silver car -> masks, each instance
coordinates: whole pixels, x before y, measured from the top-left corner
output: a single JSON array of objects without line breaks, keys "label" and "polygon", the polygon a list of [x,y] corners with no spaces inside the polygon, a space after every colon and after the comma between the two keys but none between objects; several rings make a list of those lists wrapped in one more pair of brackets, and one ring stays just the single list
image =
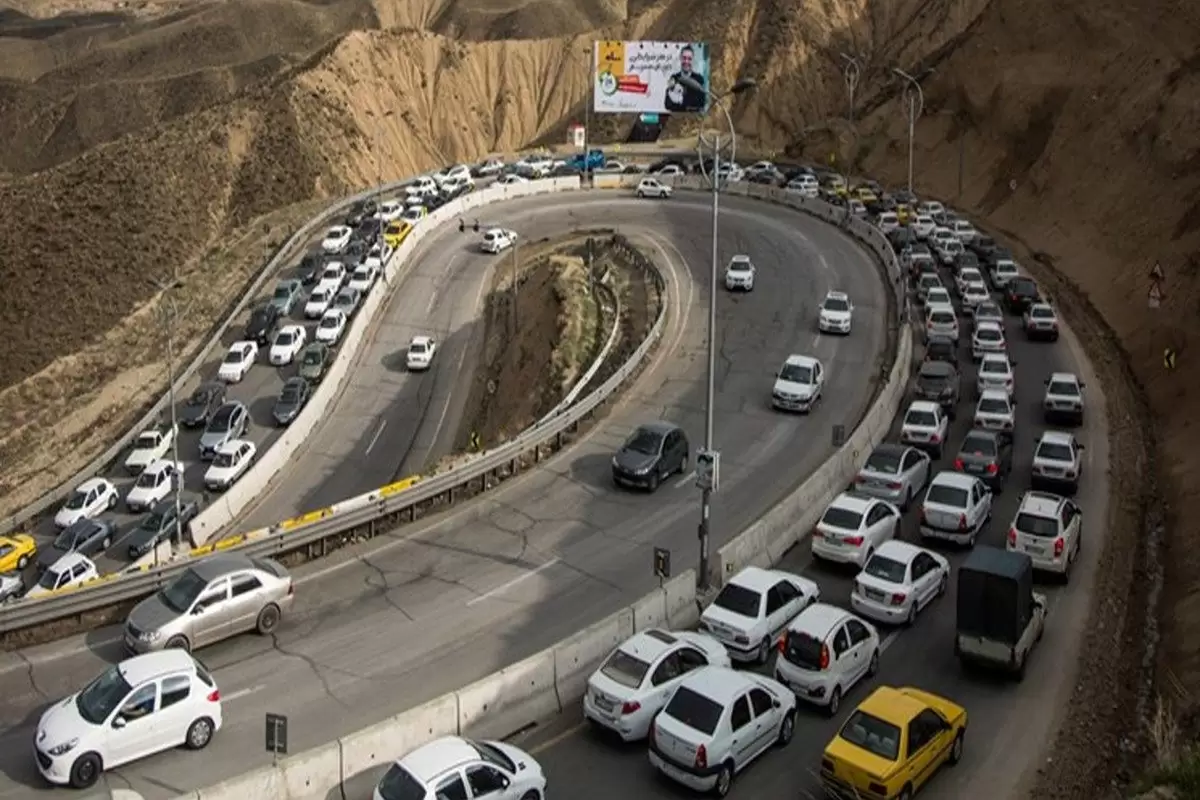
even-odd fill
[{"label": "silver car", "polygon": [[914,497],[918,496],[929,480],[931,465],[930,456],[917,448],[899,444],[883,443],[874,450],[856,476],[854,492],[885,500],[906,510]]},{"label": "silver car", "polygon": [[276,561],[233,553],[219,553],[201,559],[156,594],[142,601],[132,610],[125,624],[124,641],[130,652],[142,653],[170,648],[192,650],[253,630],[265,636],[275,631],[284,613],[290,609],[294,596],[294,584],[286,569]]},{"label": "silver car", "polygon": [[249,427],[249,412],[246,406],[238,401],[231,401],[222,405],[212,416],[199,440],[200,457],[204,460],[212,460],[221,445],[243,436]]}]

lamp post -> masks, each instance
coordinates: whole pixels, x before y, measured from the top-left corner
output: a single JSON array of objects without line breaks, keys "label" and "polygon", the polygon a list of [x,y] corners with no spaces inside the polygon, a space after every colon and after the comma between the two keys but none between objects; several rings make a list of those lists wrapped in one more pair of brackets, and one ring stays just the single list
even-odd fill
[{"label": "lamp post", "polygon": [[906,82],[904,97],[907,101],[908,115],[908,167],[907,186],[909,193],[913,192],[914,150],[915,123],[924,111],[924,100],[923,91],[917,78],[898,68],[893,67],[892,72]]},{"label": "lamp post", "polygon": [[[377,207],[382,199],[383,191],[383,183],[381,135],[384,121],[394,115],[395,110],[389,110],[378,115],[367,109],[367,115],[375,120],[373,152],[376,170],[376,178],[374,190]],[[374,244],[381,244],[383,238],[384,226],[380,218],[380,223],[377,227]]]},{"label": "lamp post", "polygon": [[[712,154],[711,175],[706,174],[712,189],[711,249],[707,338],[707,375],[705,425],[705,453],[711,460],[712,467],[707,481],[697,463],[698,483],[701,489],[701,515],[698,531],[700,550],[698,573],[700,589],[707,589],[709,585],[709,554],[711,497],[715,488],[718,458],[715,447],[713,427],[715,384],[716,324],[716,300],[718,284],[718,235],[721,153],[723,142],[720,132],[714,132],[708,139],[702,126],[698,144],[702,172],[704,168],[704,148],[711,148]],[[700,84],[689,76],[681,76],[680,81],[689,88],[706,94],[709,101],[705,116],[715,107],[720,109],[728,126],[729,161],[733,164],[736,154],[736,132],[733,120],[725,101],[730,97],[753,89],[756,85],[753,80],[746,79],[738,81],[724,94],[715,94],[708,86]]]},{"label": "lamp post", "polygon": [[853,126],[855,119],[855,93],[860,81],[862,72],[859,60],[855,57],[843,52],[839,53],[844,63],[843,76],[848,96],[848,121]]},{"label": "lamp post", "polygon": [[595,82],[595,45],[582,51],[589,57],[588,68],[588,74],[589,90],[585,98],[584,117],[585,115],[584,130],[583,154],[584,172],[584,183],[590,187],[592,175],[592,166],[588,156],[590,143],[590,120],[591,106],[594,100]]},{"label": "lamp post", "polygon": [[[172,459],[175,465],[180,464],[179,447],[179,431],[175,390],[175,363],[174,340],[180,312],[174,292],[184,284],[175,270],[169,280],[153,281],[153,285],[158,289],[163,298],[162,317],[166,335],[168,379],[168,399],[172,437]],[[182,507],[182,495],[184,487],[184,474],[176,472],[173,482],[173,493],[175,517],[175,527],[173,537],[173,545],[179,546],[182,535],[181,515]],[[184,313],[190,308],[190,303]]]}]

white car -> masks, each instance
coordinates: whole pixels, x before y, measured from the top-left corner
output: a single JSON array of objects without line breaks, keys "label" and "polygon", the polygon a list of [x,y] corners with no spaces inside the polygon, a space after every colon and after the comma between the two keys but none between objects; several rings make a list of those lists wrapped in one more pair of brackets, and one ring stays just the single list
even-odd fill
[{"label": "white car", "polygon": [[1063,431],[1044,431],[1035,446],[1033,457],[1031,482],[1034,489],[1055,489],[1072,496],[1077,492],[1083,469],[1082,453],[1084,446],[1080,444],[1072,433]]},{"label": "white car", "polygon": [[974,426],[987,430],[1013,433],[1015,426],[1015,403],[1006,391],[990,389],[983,392],[977,403],[974,415]]},{"label": "white car", "polygon": [[919,240],[926,240],[937,226],[932,217],[926,214],[917,214],[910,224],[911,229]]},{"label": "white car", "polygon": [[788,357],[778,373],[772,391],[772,404],[775,409],[808,413],[820,399],[825,377],[824,369],[820,361],[812,357],[794,354]]},{"label": "white car", "polygon": [[1011,281],[1020,276],[1019,268],[1013,260],[1005,259],[1000,259],[992,267],[990,271],[991,282],[996,289],[1004,289]]},{"label": "white car", "polygon": [[875,224],[879,231],[885,235],[896,231],[900,226],[898,215],[894,212],[883,212],[878,215]]},{"label": "white car", "polygon": [[204,476],[205,487],[213,491],[223,491],[227,489],[242,476],[252,463],[257,453],[256,445],[248,440],[233,439],[224,443],[217,448],[215,456]]},{"label": "white car", "polygon": [[474,171],[477,176],[484,177],[500,174],[505,168],[505,162],[499,158],[490,158],[477,165]]},{"label": "white car", "polygon": [[814,581],[784,571],[747,567],[731,578],[701,616],[699,629],[713,636],[725,646],[734,661],[766,663],[776,637],[801,610],[819,599],[820,589]]},{"label": "white car", "polygon": [[717,667],[705,667],[688,675],[654,722],[650,739],[649,760],[658,771],[672,780],[698,792],[711,792],[720,797],[727,796],[735,775],[774,745],[785,746],[790,743],[795,731],[795,697],[787,688],[764,676]]},{"label": "white car", "polygon": [[816,525],[811,537],[811,552],[814,559],[833,562],[855,564],[861,568],[880,545],[896,537],[900,533],[901,513],[897,507],[886,501],[852,492],[843,492],[832,501]]},{"label": "white car", "polygon": [[26,592],[25,597],[31,599],[46,596],[54,592],[77,587],[100,577],[95,564],[87,557],[75,551],[65,554],[46,569],[41,575],[37,583]]},{"label": "white car", "polygon": [[91,478],[78,485],[54,517],[54,524],[59,528],[66,528],[83,519],[93,518],[104,512],[115,508],[119,500],[116,486],[110,481],[103,478]]},{"label": "white car", "polygon": [[615,649],[589,679],[583,702],[584,718],[614,732],[625,741],[634,741],[646,738],[654,718],[665,705],[678,685],[688,673],[706,666],[730,667],[731,661],[722,644],[708,635],[688,631],[672,632],[650,629],[635,634]]},{"label": "white car", "polygon": [[335,308],[327,310],[321,319],[316,329],[315,340],[331,346],[336,344],[342,336],[347,324],[347,318],[344,311]]},{"label": "white car", "polygon": [[964,267],[955,274],[955,280],[957,291],[961,294],[969,283],[983,283],[984,279],[977,267]]},{"label": "white car", "polygon": [[542,154],[535,154],[524,157],[514,165],[518,173],[527,177],[534,178],[539,178],[543,177],[553,169],[554,161],[549,157]]},{"label": "white car", "polygon": [[730,291],[739,290],[752,291],[755,283],[756,269],[748,255],[734,255],[727,266],[724,278],[725,288]]},{"label": "white car", "polygon": [[823,333],[849,334],[852,326],[853,305],[849,298],[847,293],[840,291],[828,291],[820,306],[818,323],[819,331]]},{"label": "white car", "polygon": [[815,176],[805,173],[795,177],[788,182],[785,187],[785,193],[811,199],[819,197],[820,193],[820,185]]},{"label": "white car", "polygon": [[[411,181],[406,187],[406,195],[408,198],[435,195],[439,192],[439,184],[435,179],[429,176],[420,176]],[[406,200],[406,204],[411,204],[411,201]]]},{"label": "white car", "polygon": [[185,468],[182,463],[161,459],[150,464],[138,477],[125,498],[125,504],[131,512],[141,512],[149,510],[166,497],[174,490],[177,481],[183,480]]},{"label": "white car", "polygon": [[328,229],[321,243],[322,250],[326,253],[331,254],[341,253],[349,245],[353,232],[351,228],[343,225],[338,225]]},{"label": "white car", "polygon": [[1012,397],[1015,393],[1015,364],[1005,353],[985,353],[980,363],[977,376],[976,397],[981,396],[983,392],[989,389],[996,389],[1005,391]]},{"label": "white car", "polygon": [[957,219],[952,222],[951,229],[954,235],[963,245],[967,245],[974,241],[978,234],[976,230],[970,222],[962,219]]},{"label": "white car", "polygon": [[126,470],[133,475],[139,474],[146,466],[167,455],[172,449],[174,438],[178,431],[169,426],[161,429],[157,428],[148,429],[140,433],[133,443],[132,449],[124,463]]},{"label": "white car", "polygon": [[403,202],[395,200],[390,200],[380,203],[376,212],[373,216],[385,223],[391,222],[399,218],[404,211],[405,206]]},{"label": "white car", "polygon": [[953,303],[950,295],[949,290],[939,284],[928,288],[925,293],[925,304],[927,309],[938,307],[949,309],[952,313],[954,312]]},{"label": "white car", "polygon": [[278,331],[269,351],[269,360],[271,365],[280,366],[290,364],[307,343],[307,329],[302,325],[287,325]]},{"label": "white car", "polygon": [[919,495],[927,483],[931,472],[931,457],[918,448],[900,444],[884,443],[877,446],[855,477],[854,491],[859,494],[875,497],[889,502],[906,511],[913,498]]},{"label": "white car", "polygon": [[382,269],[391,256],[394,249],[385,241],[375,243],[370,249],[364,261],[356,268],[355,273],[364,267],[367,267],[376,270]]},{"label": "white car", "polygon": [[1085,407],[1083,393],[1086,384],[1073,373],[1058,372],[1051,375],[1046,381],[1046,387],[1043,398],[1043,410],[1044,420],[1049,423],[1064,423],[1070,425],[1079,425],[1083,423]]},{"label": "white car", "polygon": [[341,289],[347,278],[347,271],[345,265],[339,262],[330,262],[325,267],[319,277],[317,284],[318,289],[330,290],[335,294]]},{"label": "white car", "polygon": [[1054,494],[1032,491],[1025,493],[1007,534],[1006,549],[1026,553],[1031,559],[1036,570],[1060,574],[1064,581],[1069,581],[1071,570],[1080,553],[1082,542],[1082,511],[1074,501]]},{"label": "white car", "polygon": [[371,262],[369,258],[367,261],[357,266],[352,274],[347,286],[351,289],[360,293],[364,294],[370,290],[376,281],[379,273],[379,265]]},{"label": "white car", "polygon": [[935,245],[935,251],[941,264],[945,266],[949,266],[953,264],[957,257],[965,252],[965,246],[959,241],[956,239],[948,241],[945,241]]},{"label": "white car", "polygon": [[426,206],[422,205],[413,205],[404,210],[399,219],[414,226],[426,219],[428,215],[428,210]]},{"label": "white car", "polygon": [[667,164],[649,173],[657,177],[672,177],[683,176],[687,174],[685,170],[678,164]]},{"label": "white car", "polygon": [[1059,322],[1056,312],[1052,306],[1044,302],[1038,302],[1030,305],[1023,314],[1023,328],[1028,339],[1035,340],[1057,341],[1059,337]]},{"label": "white car", "polygon": [[672,187],[661,183],[658,179],[651,177],[647,177],[639,181],[635,191],[636,197],[643,198],[651,197],[663,199],[670,198],[673,191]]},{"label": "white car", "polygon": [[991,322],[1000,325],[1003,331],[1004,319],[1005,321],[1004,313],[993,299],[989,298],[976,306],[973,316],[973,325],[977,326],[985,322]]},{"label": "white car", "polygon": [[977,307],[990,299],[990,294],[985,284],[981,282],[972,282],[965,285],[960,294],[964,310],[967,313],[973,315]]},{"label": "white car", "polygon": [[221,380],[232,383],[240,382],[254,364],[258,353],[258,346],[256,342],[243,340],[234,343],[227,352],[218,370],[218,375]]},{"label": "white car", "polygon": [[414,798],[422,800],[442,800],[476,798],[483,800],[545,800],[546,780],[542,768],[529,754],[505,742],[467,739],[456,736],[447,736],[422,745],[393,763],[379,781],[372,795],[373,800],[392,800]]},{"label": "white car", "polygon": [[856,613],[885,624],[914,624],[918,614],[931,602],[945,593],[949,581],[950,567],[948,560],[938,553],[898,540],[892,540],[881,546],[858,574],[850,598],[851,606]]},{"label": "white car", "polygon": [[502,176],[495,182],[499,185],[510,185],[527,184],[530,182],[528,178],[522,176],[514,173],[510,173]]},{"label": "white car", "polygon": [[320,319],[330,307],[336,293],[331,289],[324,288],[318,286],[310,295],[304,307],[304,317],[311,319]]},{"label": "white car", "polygon": [[977,537],[992,515],[992,492],[982,480],[966,474],[952,471],[941,471],[931,481],[921,508],[919,531],[923,538],[939,539],[973,548]]},{"label": "white car", "polygon": [[441,191],[452,195],[473,190],[476,185],[474,179],[468,175],[461,175],[449,178],[441,184]]},{"label": "white car", "polygon": [[918,400],[910,404],[903,418],[900,435],[901,442],[927,451],[935,458],[941,458],[949,433],[949,419],[947,413],[938,402]]},{"label": "white car", "polygon": [[859,682],[874,676],[878,671],[881,646],[880,638],[874,626],[845,610],[832,605],[818,603],[807,608],[788,627],[779,644],[779,656],[775,664],[775,678],[794,692],[796,697],[821,708],[831,717],[839,712],[841,699]]},{"label": "white car", "polygon": [[971,342],[973,360],[980,363],[987,354],[997,354],[1006,357],[1007,351],[1007,341],[1003,326],[998,322],[983,320],[976,323]]},{"label": "white car", "polygon": [[437,344],[433,338],[428,336],[415,336],[410,342],[406,356],[406,366],[409,371],[422,371],[429,368],[436,352]]},{"label": "white car", "polygon": [[471,178],[471,171],[469,166],[465,164],[459,164],[450,167],[445,170],[434,175],[433,178],[438,184],[443,184],[449,181],[459,180],[463,178]]},{"label": "white car", "polygon": [[957,240],[950,228],[939,225],[935,225],[935,227],[929,235],[929,240],[932,247],[937,248],[945,246],[950,243]]},{"label": "white car", "polygon": [[931,217],[931,218],[945,213],[945,207],[941,202],[935,201],[921,201],[916,208],[918,215],[926,215]]},{"label": "white car", "polygon": [[484,232],[481,242],[481,250],[486,253],[497,254],[515,245],[518,240],[518,234],[510,230],[499,228],[493,228]]},{"label": "white car", "polygon": [[129,658],[109,668],[79,692],[51,705],[39,720],[33,743],[38,769],[49,783],[80,789],[91,788],[104,772],[156,753],[183,747],[196,751],[205,748],[222,725],[221,695],[210,673],[185,650],[170,649]]},{"label": "white car", "polygon": [[867,208],[861,201],[856,198],[849,198],[846,202],[846,208],[854,218],[864,219],[868,214]]}]

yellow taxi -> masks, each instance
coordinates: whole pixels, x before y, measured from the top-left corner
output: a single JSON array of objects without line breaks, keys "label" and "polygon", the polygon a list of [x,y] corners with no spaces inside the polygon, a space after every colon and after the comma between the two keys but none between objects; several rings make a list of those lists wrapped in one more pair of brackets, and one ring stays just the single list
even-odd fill
[{"label": "yellow taxi", "polygon": [[28,534],[19,533],[0,537],[0,573],[19,571],[23,570],[36,556],[38,548],[35,539]]},{"label": "yellow taxi", "polygon": [[827,190],[840,197],[845,198],[849,195],[849,190],[844,179],[841,175],[833,174],[826,177],[823,182],[823,187]]},{"label": "yellow taxi", "polygon": [[915,214],[910,206],[906,204],[898,204],[895,210],[900,225],[907,225],[915,219]]},{"label": "yellow taxi", "polygon": [[962,757],[967,718],[966,710],[949,700],[917,688],[880,686],[856,708],[826,747],[821,760],[820,773],[822,784],[832,796],[860,800],[908,800],[932,778],[943,764],[956,765]]},{"label": "yellow taxi", "polygon": [[399,247],[411,232],[414,227],[409,222],[403,221],[394,221],[387,226],[384,232],[384,238],[386,243],[393,249]]},{"label": "yellow taxi", "polygon": [[874,191],[865,186],[858,186],[853,191],[853,197],[865,205],[877,202],[878,198]]}]

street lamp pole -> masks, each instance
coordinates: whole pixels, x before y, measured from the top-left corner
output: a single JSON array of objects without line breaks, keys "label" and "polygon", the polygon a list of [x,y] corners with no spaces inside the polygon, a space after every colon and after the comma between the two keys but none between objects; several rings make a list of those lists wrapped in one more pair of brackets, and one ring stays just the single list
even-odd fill
[{"label": "street lamp pole", "polygon": [[[714,425],[716,337],[716,299],[718,287],[718,249],[720,178],[722,135],[714,131],[710,138],[706,137],[702,122],[698,145],[702,172],[704,168],[704,149],[711,148],[713,157],[710,174],[706,174],[712,189],[711,250],[707,336],[707,362],[705,424],[705,452],[715,457]],[[745,92],[756,86],[752,80],[738,81],[728,92],[719,95],[685,75],[680,81],[692,89],[702,91],[707,95],[709,101],[705,116],[715,107],[721,109],[729,130],[728,143],[731,166],[736,157],[736,131],[732,117],[725,101],[731,96]],[[706,589],[710,586],[709,561],[711,499],[714,488],[710,480],[701,484],[701,516],[698,528],[699,547],[698,581],[701,589]]]},{"label": "street lamp pole", "polygon": [[[172,440],[172,459],[175,465],[180,464],[179,447],[179,431],[175,390],[176,377],[174,343],[176,328],[179,316],[179,310],[174,292],[183,285],[176,269],[169,281],[156,281],[155,285],[163,296],[162,314],[166,335],[168,379],[168,400]],[[173,493],[175,516],[175,526],[172,543],[177,547],[181,544],[182,535],[181,514],[185,475],[176,472],[173,482]]]},{"label": "street lamp pole", "polygon": [[[377,207],[382,200],[384,184],[382,165],[382,130],[385,120],[395,114],[394,110],[389,110],[378,115],[368,109],[367,114],[375,121],[374,130],[374,143],[373,152],[376,170],[376,179],[374,189],[375,200]],[[376,231],[374,244],[381,244],[383,240],[384,226],[381,219]]]},{"label": "street lamp pole", "polygon": [[589,90],[585,98],[585,113],[583,149],[584,181],[585,185],[591,186],[592,166],[588,157],[590,142],[590,122],[591,106],[594,100],[595,82],[595,51],[593,46],[584,50],[585,55],[589,56],[588,71]]},{"label": "street lamp pole", "polygon": [[852,126],[855,121],[855,101],[856,89],[859,84],[862,72],[859,60],[855,57],[843,52],[839,54],[844,61],[843,76],[848,95],[848,121]]},{"label": "street lamp pole", "polygon": [[904,97],[907,101],[908,115],[908,164],[907,187],[909,192],[913,193],[914,153],[915,123],[924,111],[924,100],[923,91],[918,80],[907,72],[895,67],[891,70],[906,83]]}]

